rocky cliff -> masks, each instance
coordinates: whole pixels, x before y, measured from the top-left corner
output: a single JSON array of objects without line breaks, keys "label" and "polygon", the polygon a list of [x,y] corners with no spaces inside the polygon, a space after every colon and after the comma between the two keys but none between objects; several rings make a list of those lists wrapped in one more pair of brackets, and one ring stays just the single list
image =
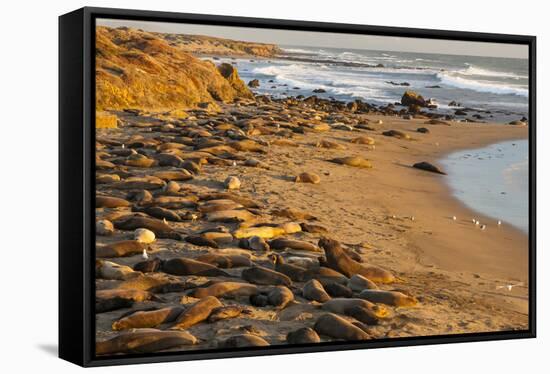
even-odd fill
[{"label": "rocky cliff", "polygon": [[218,67],[211,62],[202,60],[171,44],[156,34],[135,29],[98,27],[96,34],[96,100],[97,110],[105,110],[129,108],[139,108],[149,110],[164,110],[195,107],[200,104],[218,101],[231,102],[238,98],[252,98],[252,94],[240,79],[237,70],[230,65]]}]

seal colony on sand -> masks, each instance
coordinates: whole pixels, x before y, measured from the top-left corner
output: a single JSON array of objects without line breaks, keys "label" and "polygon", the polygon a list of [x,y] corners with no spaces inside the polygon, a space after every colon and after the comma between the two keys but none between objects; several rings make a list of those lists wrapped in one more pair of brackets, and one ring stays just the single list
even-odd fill
[{"label": "seal colony on sand", "polygon": [[[276,99],[252,94],[229,63],[222,67],[208,66],[207,72],[221,97],[212,101],[205,93],[198,105],[184,110],[119,107],[105,109],[118,117],[117,129],[98,129],[96,143],[96,354],[103,355],[312,343],[500,330],[523,328],[527,315],[497,300],[478,287],[492,287],[495,280],[487,276],[457,275],[421,261],[422,246],[414,238],[428,238],[441,245],[441,251],[451,251],[440,233],[416,211],[422,203],[434,206],[431,195],[411,204],[404,195],[410,191],[383,172],[430,181],[444,178],[444,172],[436,167],[434,139],[448,131],[452,140],[461,131],[472,131],[472,137],[492,138],[473,122],[465,127],[447,118],[448,126],[435,126],[441,119],[429,111],[410,113],[357,101],[353,105],[315,97]],[[488,247],[481,229],[463,236],[476,235],[480,247]],[[438,213],[440,217],[467,216],[458,210]],[[499,133],[526,131],[520,126],[508,126]],[[428,132],[415,132],[419,126],[432,126]],[[457,219],[452,230],[464,229]],[[429,184],[413,190],[430,191]]]}]

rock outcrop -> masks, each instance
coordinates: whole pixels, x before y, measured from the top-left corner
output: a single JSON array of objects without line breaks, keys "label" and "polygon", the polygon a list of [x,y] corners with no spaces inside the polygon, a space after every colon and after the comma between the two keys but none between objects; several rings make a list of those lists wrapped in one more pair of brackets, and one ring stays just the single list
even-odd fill
[{"label": "rock outcrop", "polygon": [[202,103],[211,103],[216,101],[231,102],[238,98],[251,98],[252,94],[240,79],[235,68],[217,67],[211,61],[204,61],[171,45],[164,39],[152,33],[128,28],[118,28],[98,27],[96,35],[96,100],[97,110],[112,110],[128,108],[138,108],[148,110],[168,110],[197,107]]}]

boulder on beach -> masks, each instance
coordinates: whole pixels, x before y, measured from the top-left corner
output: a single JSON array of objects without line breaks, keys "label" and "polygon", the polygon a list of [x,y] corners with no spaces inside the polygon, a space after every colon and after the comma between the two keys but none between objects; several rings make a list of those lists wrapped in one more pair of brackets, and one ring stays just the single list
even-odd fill
[{"label": "boulder on beach", "polygon": [[406,91],[403,95],[401,99],[401,104],[405,106],[416,105],[422,107],[426,106],[426,102],[424,98],[419,94],[413,91]]}]

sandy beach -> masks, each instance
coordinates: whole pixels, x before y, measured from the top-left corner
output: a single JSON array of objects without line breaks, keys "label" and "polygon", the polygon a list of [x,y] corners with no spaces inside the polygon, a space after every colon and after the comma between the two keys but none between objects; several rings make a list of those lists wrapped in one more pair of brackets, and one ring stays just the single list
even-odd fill
[{"label": "sandy beach", "polygon": [[[154,109],[164,96],[148,96],[146,83],[138,94],[108,74],[131,74],[101,59],[96,142],[96,337],[100,354],[140,353],[365,339],[520,330],[528,329],[528,237],[523,231],[471,210],[453,196],[447,175],[413,167],[421,161],[440,168],[439,161],[451,152],[478,148],[503,141],[528,139],[528,127],[453,118],[411,104],[408,110],[370,105],[359,100],[351,103],[313,97],[272,98],[251,93],[230,63],[217,66],[182,54],[191,72],[198,71],[205,80],[190,96],[184,87],[169,97],[172,104],[184,97],[191,107]],[[178,331],[181,343],[129,349],[132,334],[142,328],[155,339]],[[170,89],[157,85],[169,71],[153,65],[156,72],[145,81],[163,94]],[[179,53],[160,42],[153,47],[177,57]],[[304,340],[294,340],[292,333],[308,331]],[[176,78],[188,85],[193,79],[181,74]],[[128,100],[143,100],[141,109]],[[224,100],[200,101],[210,95]],[[330,257],[339,252],[345,263]],[[340,307],[351,299],[355,307]],[[115,339],[129,339],[122,345]]]}]

